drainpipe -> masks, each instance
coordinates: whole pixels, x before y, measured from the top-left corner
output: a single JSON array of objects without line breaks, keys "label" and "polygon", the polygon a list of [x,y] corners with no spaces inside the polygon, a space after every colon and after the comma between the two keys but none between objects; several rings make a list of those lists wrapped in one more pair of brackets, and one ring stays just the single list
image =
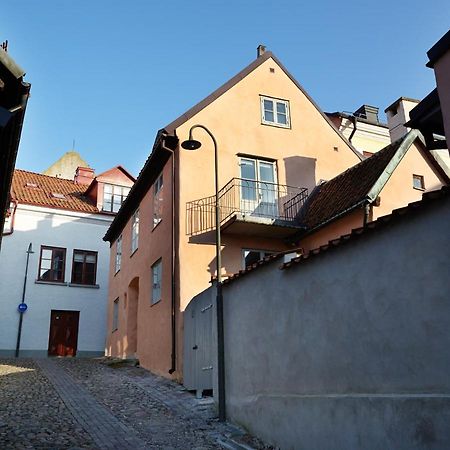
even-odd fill
[{"label": "drainpipe", "polygon": [[13,200],[12,199],[10,203],[14,203],[14,206],[11,212],[11,224],[10,231],[4,232],[1,234],[4,236],[10,235],[14,232],[15,214],[18,205],[17,201]]},{"label": "drainpipe", "polygon": [[163,140],[162,149],[171,153],[172,157],[172,196],[172,217],[171,240],[171,279],[172,283],[171,292],[171,344],[171,367],[169,370],[169,374],[173,374],[176,369],[176,336],[177,338],[176,329],[176,293],[175,289],[176,285],[175,278],[176,261],[175,238],[175,155],[174,151],[165,146]]},{"label": "drainpipe", "polygon": [[371,204],[367,201],[364,205],[364,214],[363,223],[363,227],[366,227],[367,224],[369,219],[370,211]]},{"label": "drainpipe", "polygon": [[348,139],[351,144],[351,142],[353,137],[357,130],[357,118],[353,115],[348,118],[352,121],[353,125],[353,129]]}]

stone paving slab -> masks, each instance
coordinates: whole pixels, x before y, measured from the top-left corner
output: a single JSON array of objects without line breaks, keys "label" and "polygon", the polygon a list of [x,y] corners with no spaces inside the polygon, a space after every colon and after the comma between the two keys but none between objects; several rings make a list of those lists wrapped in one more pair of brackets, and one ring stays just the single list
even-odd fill
[{"label": "stone paving slab", "polygon": [[51,383],[32,359],[1,359],[0,360],[0,450],[21,449],[78,449],[82,448],[91,449],[97,448],[94,441],[68,410],[66,406]]},{"label": "stone paving slab", "polygon": [[49,358],[45,359],[36,360],[37,363],[47,377],[53,384],[56,390],[73,416],[91,436],[99,449],[114,449],[121,450],[145,449],[146,445],[142,440],[138,438],[135,432],[120,421],[104,407],[97,402],[84,388],[75,382],[67,372],[56,364],[55,360]]}]

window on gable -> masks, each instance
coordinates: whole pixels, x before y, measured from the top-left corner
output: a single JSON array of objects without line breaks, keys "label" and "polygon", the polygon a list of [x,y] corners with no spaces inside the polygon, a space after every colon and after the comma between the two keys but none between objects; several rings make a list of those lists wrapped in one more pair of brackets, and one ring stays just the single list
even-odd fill
[{"label": "window on gable", "polygon": [[130,187],[119,186],[108,184],[104,184],[104,188],[103,203],[102,210],[105,211],[114,213],[118,212],[123,202],[126,198],[130,190]]},{"label": "window on gable", "polygon": [[136,210],[132,217],[132,228],[131,249],[131,253],[133,253],[137,250],[138,246],[139,234],[139,210],[140,209]]},{"label": "window on gable", "polygon": [[122,235],[120,235],[117,240],[116,243],[116,247],[115,266],[115,273],[116,273],[120,270],[121,266],[122,250]]},{"label": "window on gable", "polygon": [[119,298],[118,298],[114,300],[113,307],[113,313],[112,328],[112,332],[118,330],[118,324],[119,306]]},{"label": "window on gable", "polygon": [[90,285],[96,285],[97,256],[97,252],[91,251],[78,250],[74,250],[73,254],[72,277],[71,283]]},{"label": "window on gable", "polygon": [[41,246],[41,252],[40,257],[38,279],[42,281],[64,282],[65,262],[66,253],[66,249],[62,248],[45,246]]},{"label": "window on gable", "polygon": [[284,100],[261,96],[261,109],[262,123],[264,124],[273,125],[286,128],[290,128],[289,101]]},{"label": "window on gable", "polygon": [[414,173],[413,178],[413,188],[415,189],[424,190],[425,188],[424,181],[424,177],[421,175],[415,175]]},{"label": "window on gable", "polygon": [[152,267],[152,293],[151,304],[153,305],[161,300],[161,294],[162,272],[162,259],[159,259]]},{"label": "window on gable", "polygon": [[163,204],[163,175],[161,174],[155,182],[154,187],[153,210],[153,224],[154,228],[162,220]]},{"label": "window on gable", "polygon": [[243,269],[247,268],[248,267],[262,259],[274,253],[275,252],[269,251],[260,250],[248,249],[243,249],[242,252],[243,265]]}]

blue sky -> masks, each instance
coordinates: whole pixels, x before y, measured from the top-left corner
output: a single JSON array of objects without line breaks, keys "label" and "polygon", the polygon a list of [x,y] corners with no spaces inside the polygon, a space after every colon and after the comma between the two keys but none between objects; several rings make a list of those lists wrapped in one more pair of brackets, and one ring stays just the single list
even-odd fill
[{"label": "blue sky", "polygon": [[99,172],[121,163],[136,176],[150,151],[157,131],[233,76],[255,58],[257,45],[263,43],[276,55],[325,111],[352,110],[367,102],[383,109],[400,96],[423,98],[435,85],[433,72],[425,67],[427,50],[447,31],[450,23],[450,4],[449,0],[418,1],[305,1],[201,0],[197,1],[109,0],[24,0],[4,2],[0,19],[0,41],[9,39],[9,54],[27,71],[26,80],[32,83],[32,95],[30,99],[16,167],[40,172],[70,149],[75,138],[75,149]]}]

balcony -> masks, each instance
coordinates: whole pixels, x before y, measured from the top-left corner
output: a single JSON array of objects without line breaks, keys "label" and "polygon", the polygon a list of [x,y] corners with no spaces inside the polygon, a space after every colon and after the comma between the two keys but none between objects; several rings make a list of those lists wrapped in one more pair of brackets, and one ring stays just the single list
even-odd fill
[{"label": "balcony", "polygon": [[[282,238],[294,233],[300,229],[296,221],[300,209],[303,205],[309,191],[305,188],[294,187],[265,182],[234,178],[219,191],[220,221],[222,233],[245,235],[252,235],[262,237],[275,237]],[[186,203],[187,218],[186,223],[186,232],[188,236],[195,236],[215,229],[215,195]]]}]

